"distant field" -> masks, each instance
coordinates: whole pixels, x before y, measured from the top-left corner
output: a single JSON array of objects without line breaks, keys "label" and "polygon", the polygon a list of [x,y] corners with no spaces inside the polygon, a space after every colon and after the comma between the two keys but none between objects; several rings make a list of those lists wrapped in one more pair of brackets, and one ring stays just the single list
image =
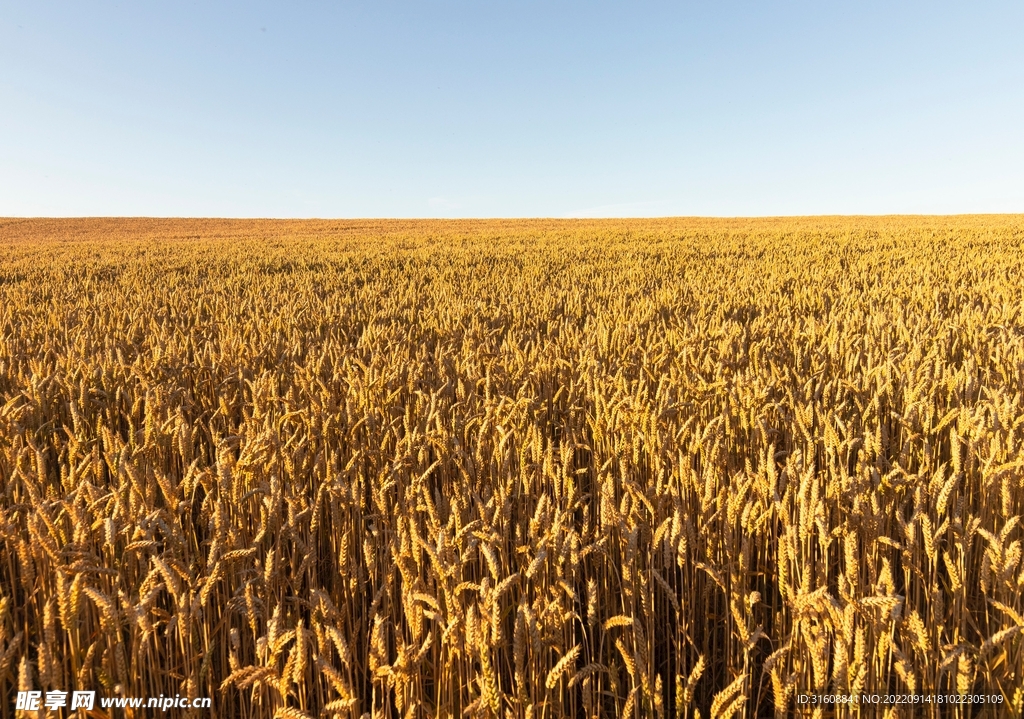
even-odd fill
[{"label": "distant field", "polygon": [[[1024,710],[1024,526],[1024,216],[730,220],[470,221],[0,220],[0,717],[13,717],[16,690],[93,689],[101,695],[211,697],[200,717],[679,717],[832,716],[805,695],[880,695],[880,704],[846,707],[849,716],[1006,717]],[[911,696],[917,706],[884,705],[886,695]]]}]

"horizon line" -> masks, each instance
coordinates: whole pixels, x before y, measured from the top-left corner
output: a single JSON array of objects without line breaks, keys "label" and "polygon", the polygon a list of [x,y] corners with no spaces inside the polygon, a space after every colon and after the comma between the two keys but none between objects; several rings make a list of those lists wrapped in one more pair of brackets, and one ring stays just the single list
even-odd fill
[{"label": "horizon line", "polygon": [[648,220],[697,220],[726,219],[740,220],[858,218],[946,218],[969,217],[1003,217],[1024,216],[1024,210],[1016,212],[961,212],[939,213],[834,213],[757,215],[618,215],[596,216],[571,215],[565,216],[543,215],[473,216],[460,217],[430,216],[403,217],[399,216],[275,216],[211,215],[0,215],[0,222],[11,221],[48,220],[206,220],[229,221],[296,221],[300,222],[331,221],[381,221],[436,222],[533,220],[540,221]]}]

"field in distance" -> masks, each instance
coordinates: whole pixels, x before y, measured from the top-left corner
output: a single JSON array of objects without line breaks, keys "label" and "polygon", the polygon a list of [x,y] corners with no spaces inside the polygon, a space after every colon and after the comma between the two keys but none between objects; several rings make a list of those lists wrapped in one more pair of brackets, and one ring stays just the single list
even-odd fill
[{"label": "field in distance", "polygon": [[95,690],[101,695],[211,697],[206,717],[716,717],[831,715],[812,697],[881,695],[882,703],[848,706],[850,716],[1006,716],[1024,711],[1024,526],[1024,216],[846,218],[440,221],[0,220],[0,717],[13,716],[16,691]]}]

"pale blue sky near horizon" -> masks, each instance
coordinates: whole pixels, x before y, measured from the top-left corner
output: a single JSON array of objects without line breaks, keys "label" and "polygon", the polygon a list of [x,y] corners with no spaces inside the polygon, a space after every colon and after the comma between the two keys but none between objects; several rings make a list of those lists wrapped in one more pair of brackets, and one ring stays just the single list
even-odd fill
[{"label": "pale blue sky near horizon", "polygon": [[426,217],[754,216],[761,215],[1024,212],[1024,4],[1017,2],[545,2],[125,2],[0,1],[0,216]]}]

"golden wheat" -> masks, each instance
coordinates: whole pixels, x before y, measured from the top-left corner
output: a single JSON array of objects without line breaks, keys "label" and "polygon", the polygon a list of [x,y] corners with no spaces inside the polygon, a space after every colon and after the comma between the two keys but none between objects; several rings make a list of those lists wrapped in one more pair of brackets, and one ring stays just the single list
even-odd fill
[{"label": "golden wheat", "polygon": [[[1007,716],[1024,711],[1022,504],[1024,469],[1024,218],[995,217],[601,221],[315,222],[184,220],[2,220],[0,234],[0,697],[29,689],[91,689],[137,696],[210,696],[212,717],[721,717],[790,716],[806,694],[984,695],[997,704],[921,704],[900,709],[917,716]],[[841,715],[875,717],[883,707],[853,704],[836,709]]]}]

